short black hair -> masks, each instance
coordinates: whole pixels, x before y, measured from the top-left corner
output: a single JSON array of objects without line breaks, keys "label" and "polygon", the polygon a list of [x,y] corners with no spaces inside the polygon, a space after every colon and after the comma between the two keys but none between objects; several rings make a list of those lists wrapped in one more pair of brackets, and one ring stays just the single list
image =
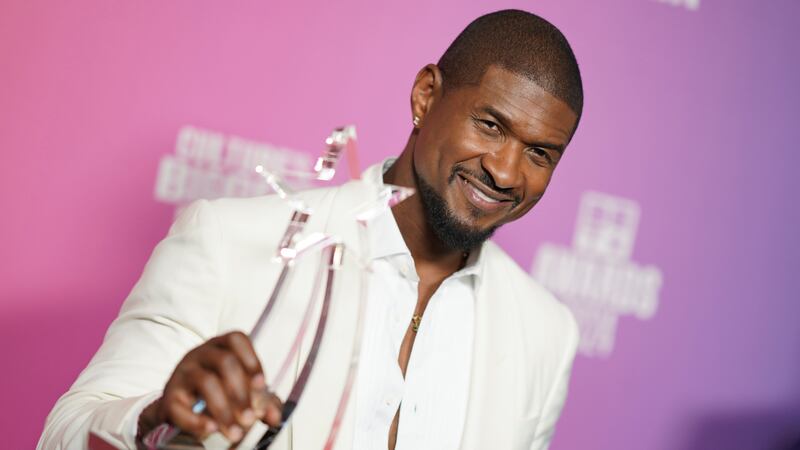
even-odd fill
[{"label": "short black hair", "polygon": [[470,84],[477,85],[489,66],[495,65],[528,78],[550,94],[563,101],[580,117],[583,106],[583,90],[579,68],[573,52],[566,38],[554,25],[539,16],[525,11],[509,9],[486,14],[474,20],[460,33],[444,53],[437,64],[442,74],[444,91]]}]

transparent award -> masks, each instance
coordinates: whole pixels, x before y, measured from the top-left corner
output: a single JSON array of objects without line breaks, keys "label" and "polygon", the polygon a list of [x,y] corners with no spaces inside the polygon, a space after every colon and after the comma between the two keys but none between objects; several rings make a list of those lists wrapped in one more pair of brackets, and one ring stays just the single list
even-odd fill
[{"label": "transparent award", "polygon": [[[334,233],[308,226],[314,217],[314,205],[309,205],[277,174],[262,166],[254,168],[291,212],[285,230],[273,248],[275,253],[263,256],[269,259],[271,273],[277,273],[272,288],[264,293],[263,306],[249,334],[252,342],[268,341],[273,343],[269,355],[259,354],[263,364],[268,357],[271,369],[266,371],[268,390],[262,398],[277,396],[282,406],[282,423],[276,427],[270,427],[254,436],[252,432],[247,435],[238,448],[268,449],[278,439],[291,422],[303,400],[310,380],[332,340],[342,338],[331,334],[332,317],[337,317],[337,309],[347,308],[351,340],[340,364],[336,365],[340,382],[334,391],[325,394],[333,397],[333,410],[327,412],[325,417],[331,417],[322,449],[334,448],[353,390],[358,367],[364,323],[364,317],[372,268],[368,230],[371,222],[414,193],[410,188],[382,184],[366,186],[367,198],[354,210],[330,212],[345,217],[355,231],[355,244]],[[326,182],[332,180],[344,154],[348,154],[351,177],[358,176],[355,127],[349,126],[335,129],[326,140],[326,149],[308,173],[291,173],[292,177],[307,177]],[[218,432],[201,443],[168,422],[149,431],[136,445],[142,449],[169,449],[236,448],[238,443],[228,443]],[[354,275],[351,292],[336,294],[342,270],[346,265]],[[206,402],[200,397],[193,406],[194,414],[206,414]],[[93,442],[97,442],[97,436],[92,436]]]}]

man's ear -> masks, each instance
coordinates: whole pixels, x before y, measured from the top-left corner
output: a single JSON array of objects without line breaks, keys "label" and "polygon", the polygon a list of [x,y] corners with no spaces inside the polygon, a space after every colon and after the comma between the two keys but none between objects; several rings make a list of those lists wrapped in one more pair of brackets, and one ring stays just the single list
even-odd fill
[{"label": "man's ear", "polygon": [[428,64],[419,71],[415,79],[411,94],[411,109],[415,126],[418,127],[423,123],[426,115],[431,109],[435,101],[441,97],[442,89],[442,75],[440,69],[434,64]]}]

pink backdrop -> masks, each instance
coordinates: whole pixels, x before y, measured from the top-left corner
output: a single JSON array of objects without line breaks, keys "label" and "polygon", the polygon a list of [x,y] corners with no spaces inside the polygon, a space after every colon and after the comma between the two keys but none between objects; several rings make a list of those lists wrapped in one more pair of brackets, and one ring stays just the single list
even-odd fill
[{"label": "pink backdrop", "polygon": [[592,189],[634,199],[643,210],[633,259],[658,266],[664,275],[658,311],[651,320],[620,319],[614,352],[606,358],[577,358],[570,396],[552,448],[637,449],[773,448],[800,432],[800,303],[794,288],[798,251],[797,154],[798,55],[800,3],[794,0],[689,2],[646,0],[323,2],[100,1],[58,2],[7,0],[0,4],[0,312],[0,348],[3,355],[1,420],[6,448],[32,448],[48,411],[91,357],[150,253],[170,225],[173,207],[153,201],[153,188],[160,157],[173,151],[176,132],[185,123],[316,153],[332,125],[356,123],[365,164],[400,151],[410,130],[409,89],[418,68],[436,59],[465,24],[482,13],[506,7],[529,9],[550,19],[569,36],[583,69],[586,93],[585,117],[545,199],[528,217],[502,230],[496,238],[527,269],[542,242],[570,245],[580,193]]}]

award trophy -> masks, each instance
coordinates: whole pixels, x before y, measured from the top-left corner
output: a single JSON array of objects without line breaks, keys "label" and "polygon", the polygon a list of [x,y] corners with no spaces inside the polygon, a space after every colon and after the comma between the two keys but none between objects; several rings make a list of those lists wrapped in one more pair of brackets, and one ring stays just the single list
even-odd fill
[{"label": "award trophy", "polygon": [[[289,222],[277,246],[276,254],[266,256],[279,266],[277,279],[249,336],[254,343],[273,324],[280,323],[282,329],[286,329],[288,318],[277,313],[282,303],[299,302],[303,305],[291,305],[302,314],[291,318],[298,323],[288,323],[291,336],[284,341],[290,343],[274,361],[281,361],[274,375],[267,373],[269,390],[268,395],[278,395],[282,403],[282,422],[280,426],[268,428],[253,446],[258,449],[268,449],[292,418],[296,408],[301,401],[325,340],[330,338],[326,333],[332,311],[343,302],[357,301],[353,336],[349,359],[342,362],[344,381],[341,391],[332,393],[339,396],[330,428],[323,449],[333,449],[352,392],[358,366],[369,277],[371,271],[369,242],[367,232],[370,222],[413,194],[413,189],[389,185],[372,186],[368,200],[353,211],[335,212],[347,216],[356,230],[358,253],[346,246],[342,236],[318,231],[309,231],[307,226],[314,213],[313,207],[307,204],[281,178],[261,165],[254,169],[291,210]],[[326,150],[317,160],[313,171],[303,174],[291,174],[328,182],[333,178],[342,155],[347,152],[351,176],[357,176],[356,134],[353,126],[335,129],[326,140]],[[176,427],[165,423],[152,430],[136,445],[145,449],[190,449],[229,447],[229,443],[217,434],[202,443],[183,433]],[[291,277],[300,261],[312,261],[318,259],[317,267],[312,269],[313,281],[309,296],[287,296]],[[334,298],[334,286],[345,259],[349,259],[359,272],[356,298]],[[291,369],[299,360],[301,345],[309,330],[315,328],[314,334],[308,347],[304,361],[297,366],[294,374]],[[198,399],[192,409],[195,414],[204,414],[206,407],[205,400]],[[285,383],[291,381],[291,387],[283,398],[274,391]]]}]

